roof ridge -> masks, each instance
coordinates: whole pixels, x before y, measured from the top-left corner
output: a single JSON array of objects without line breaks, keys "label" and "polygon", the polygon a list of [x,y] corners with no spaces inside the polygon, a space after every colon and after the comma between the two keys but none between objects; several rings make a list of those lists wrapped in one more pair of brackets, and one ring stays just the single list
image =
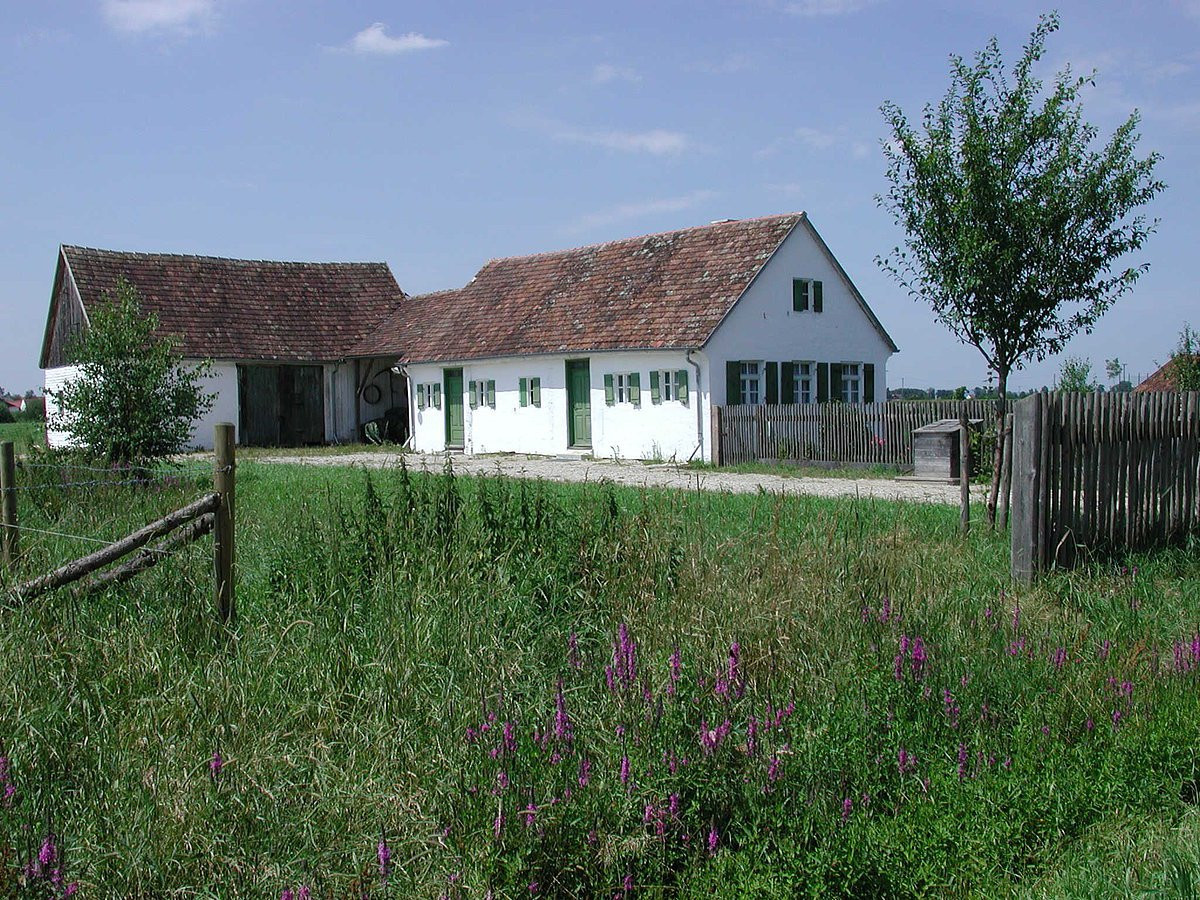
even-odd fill
[{"label": "roof ridge", "polygon": [[799,219],[805,217],[805,210],[739,219],[716,220],[705,224],[680,228],[582,245],[574,247],[526,254],[518,254],[490,258],[480,267],[480,271],[494,263],[515,260],[525,260],[571,254],[585,250],[596,249],[642,241],[648,239],[703,231],[724,226],[743,225],[770,220]]},{"label": "roof ridge", "polygon": [[195,260],[230,263],[311,266],[389,266],[386,261],[332,261],[286,260],[216,256],[216,255],[119,250],[68,244],[59,245],[63,251],[82,251],[122,257],[135,257],[145,259],[162,259]]}]

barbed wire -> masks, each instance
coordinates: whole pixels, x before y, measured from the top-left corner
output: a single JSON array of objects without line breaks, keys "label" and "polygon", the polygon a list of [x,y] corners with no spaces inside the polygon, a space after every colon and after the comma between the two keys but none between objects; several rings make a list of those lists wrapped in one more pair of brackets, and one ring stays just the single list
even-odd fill
[{"label": "barbed wire", "polygon": [[[0,522],[0,527],[6,527],[22,533],[29,532],[94,543],[106,546],[114,546],[119,541],[110,541],[93,537],[36,528],[25,525],[11,525],[7,523]],[[167,555],[167,552],[153,547],[144,546],[136,549]]]},{"label": "barbed wire", "polygon": [[[14,485],[10,489],[14,491],[50,491],[84,487],[105,486],[115,487],[119,486],[159,484],[174,481],[182,481],[186,479],[186,474],[179,472],[167,472],[126,479],[95,479],[79,481],[55,481],[34,484]],[[198,474],[213,475],[226,473],[232,470],[232,465],[215,469],[192,470]],[[111,470],[98,469],[90,467],[79,467],[91,471],[111,472]]]},{"label": "barbed wire", "polygon": [[[138,467],[105,467],[89,466],[70,463],[43,463],[21,462],[17,468],[84,471],[112,474],[134,470]],[[176,472],[189,471],[204,472],[210,472],[214,471],[213,467],[206,465],[194,465],[190,466],[180,466],[170,470]]]}]

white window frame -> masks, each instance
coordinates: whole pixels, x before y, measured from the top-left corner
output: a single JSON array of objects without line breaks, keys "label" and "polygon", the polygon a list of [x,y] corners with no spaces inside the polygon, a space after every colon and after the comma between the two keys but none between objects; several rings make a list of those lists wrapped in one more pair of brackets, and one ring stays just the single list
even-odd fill
[{"label": "white window frame", "polygon": [[741,361],[739,372],[740,394],[738,399],[741,405],[761,405],[763,401],[762,381],[764,365],[761,361]]},{"label": "white window frame", "polygon": [[677,378],[678,370],[673,369],[671,370],[659,370],[659,382],[660,398],[661,402],[678,401],[678,389]]},{"label": "white window frame", "polygon": [[793,361],[794,368],[793,402],[797,404],[816,403],[816,363],[812,361]]},{"label": "white window frame", "polygon": [[842,362],[841,381],[842,402],[848,404],[857,404],[862,402],[863,376],[863,364],[856,362]]},{"label": "white window frame", "polygon": [[616,404],[627,403],[632,403],[632,399],[631,390],[632,390],[631,377],[632,373],[614,373],[613,381],[614,391],[614,401]]}]

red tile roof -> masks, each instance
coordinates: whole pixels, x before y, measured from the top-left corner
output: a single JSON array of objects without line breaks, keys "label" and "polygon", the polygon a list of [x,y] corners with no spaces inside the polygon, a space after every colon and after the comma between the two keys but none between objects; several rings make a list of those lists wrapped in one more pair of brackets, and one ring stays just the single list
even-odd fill
[{"label": "red tile roof", "polygon": [[485,265],[466,287],[407,299],[357,347],[354,356],[396,355],[410,362],[460,360],[514,355],[630,349],[682,349],[702,346],[784,239],[804,217],[799,213],[721,223],[554,252],[494,260]]},{"label": "red tile roof", "polygon": [[158,316],[160,333],[178,335],[184,357],[227,359],[331,361],[341,358],[405,298],[385,263],[314,263],[243,260],[189,255],[135,253],[62,246],[62,252],[86,310],[94,305],[124,276],[137,288],[144,309]]},{"label": "red tile roof", "polygon": [[1134,392],[1169,391],[1177,390],[1173,369],[1175,360],[1173,357],[1134,388]]}]

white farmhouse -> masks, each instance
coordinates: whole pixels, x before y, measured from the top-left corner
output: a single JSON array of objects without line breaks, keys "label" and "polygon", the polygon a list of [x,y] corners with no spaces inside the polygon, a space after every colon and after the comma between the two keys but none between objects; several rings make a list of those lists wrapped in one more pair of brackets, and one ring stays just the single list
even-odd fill
[{"label": "white farmhouse", "polygon": [[355,355],[399,363],[408,375],[413,444],[420,451],[575,453],[647,459],[711,459],[710,409],[711,405],[839,401],[855,403],[886,399],[886,363],[896,346],[803,212],[710,225],[562,251],[489,261],[464,288],[409,298],[355,350]]},{"label": "white farmhouse", "polygon": [[[137,289],[142,309],[157,316],[159,334],[173,336],[188,365],[207,358],[215,363],[205,388],[217,396],[209,414],[194,423],[192,442],[196,447],[211,447],[214,422],[235,422],[238,443],[256,445],[297,445],[356,440],[362,422],[382,417],[389,411],[407,417],[405,381],[390,371],[391,363],[369,358],[347,358],[347,350],[406,299],[386,264],[277,262],[184,255],[122,252],[64,245],[60,248],[41,357],[47,392],[47,413],[51,420],[56,410],[53,391],[79,373],[66,357],[70,338],[88,324],[88,315],[124,278]],[[47,436],[52,447],[70,442],[70,435],[52,431]]]}]

